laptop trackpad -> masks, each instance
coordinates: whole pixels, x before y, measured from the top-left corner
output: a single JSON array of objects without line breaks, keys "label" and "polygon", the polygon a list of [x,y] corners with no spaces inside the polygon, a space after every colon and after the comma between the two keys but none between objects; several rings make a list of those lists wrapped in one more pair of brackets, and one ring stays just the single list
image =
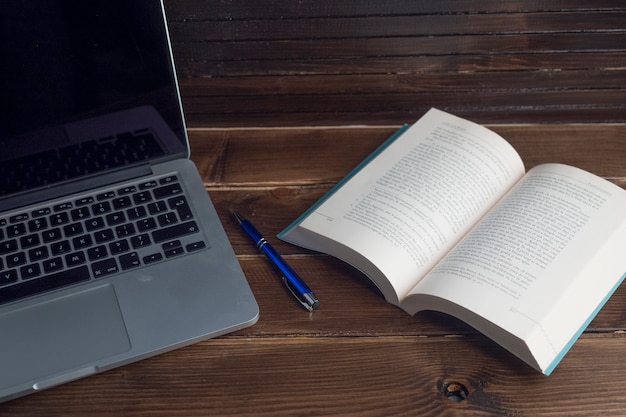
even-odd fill
[{"label": "laptop trackpad", "polygon": [[[42,304],[0,315],[0,333],[2,340],[0,344],[0,357],[3,364],[0,374],[0,389],[28,382],[39,381],[58,372],[74,369],[77,377],[84,376],[78,368],[92,366],[95,361],[130,350],[130,344],[114,289],[110,284],[53,300]],[[49,384],[54,385],[54,380]]]}]

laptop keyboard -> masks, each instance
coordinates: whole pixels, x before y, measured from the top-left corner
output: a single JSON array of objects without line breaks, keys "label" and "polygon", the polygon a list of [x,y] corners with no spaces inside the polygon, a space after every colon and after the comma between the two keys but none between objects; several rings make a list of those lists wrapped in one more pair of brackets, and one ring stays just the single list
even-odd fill
[{"label": "laptop keyboard", "polygon": [[173,174],[147,181],[143,180],[110,190],[80,197],[0,218],[0,304],[74,284],[98,279],[159,262],[207,247],[177,176]]}]

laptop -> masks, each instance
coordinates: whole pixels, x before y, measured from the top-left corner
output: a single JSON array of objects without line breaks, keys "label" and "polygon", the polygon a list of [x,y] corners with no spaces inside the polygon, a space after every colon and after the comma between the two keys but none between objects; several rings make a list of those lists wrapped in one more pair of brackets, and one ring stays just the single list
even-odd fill
[{"label": "laptop", "polygon": [[189,159],[189,148],[162,1],[158,0],[46,0],[14,1],[0,3],[0,402],[5,401],[250,326],[258,320],[258,306],[228,240],[195,165]]}]

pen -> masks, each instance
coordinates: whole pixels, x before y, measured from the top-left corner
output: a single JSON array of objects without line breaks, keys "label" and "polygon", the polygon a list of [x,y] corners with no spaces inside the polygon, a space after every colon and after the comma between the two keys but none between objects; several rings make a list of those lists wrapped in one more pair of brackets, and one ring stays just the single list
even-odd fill
[{"label": "pen", "polygon": [[297,274],[251,223],[238,213],[236,211],[234,214],[242,228],[253,240],[256,244],[259,250],[261,250],[283,274],[282,281],[293,295],[306,310],[311,311],[319,307],[320,302],[311,290]]}]

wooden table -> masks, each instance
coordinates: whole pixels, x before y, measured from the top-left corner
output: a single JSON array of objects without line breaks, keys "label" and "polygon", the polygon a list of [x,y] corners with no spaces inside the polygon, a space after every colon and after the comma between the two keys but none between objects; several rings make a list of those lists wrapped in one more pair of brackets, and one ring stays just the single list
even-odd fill
[{"label": "wooden table", "polygon": [[[416,121],[431,105],[488,125],[511,141],[529,168],[543,162],[564,162],[592,171],[626,188],[626,12],[623,0],[500,1],[496,0],[292,1],[165,0],[193,154],[261,308],[260,321],[253,327],[0,405],[0,416],[38,417],[109,416],[345,416],[626,416],[623,378],[626,372],[626,286],[622,284],[550,377],[543,376],[458,320],[430,312],[412,317],[386,303],[360,273],[331,258],[302,250],[272,238],[367,155],[402,123]],[[249,217],[314,289],[323,306],[309,315],[289,296],[272,267],[233,221],[231,208]],[[454,394],[461,385],[468,391],[465,400]]]},{"label": "wooden table", "polygon": [[[412,317],[385,302],[361,274],[332,258],[298,249],[273,237],[389,135],[397,126],[381,127],[313,128],[191,129],[193,155],[259,303],[261,314],[259,322],[250,328],[0,405],[0,416],[274,416],[358,415],[363,416],[504,416],[557,416],[626,415],[622,381],[626,371],[626,286],[621,286],[550,377],[546,378],[458,320],[431,312]],[[575,164],[625,186],[626,125],[587,125],[491,125],[517,148],[529,168],[538,163],[553,161]],[[280,282],[277,273],[239,228],[229,213],[233,208],[250,217],[315,291],[322,303],[321,309],[309,314],[292,299]],[[468,391],[465,399],[452,395],[460,385]],[[589,137],[603,137],[602,145],[590,143]]]}]

